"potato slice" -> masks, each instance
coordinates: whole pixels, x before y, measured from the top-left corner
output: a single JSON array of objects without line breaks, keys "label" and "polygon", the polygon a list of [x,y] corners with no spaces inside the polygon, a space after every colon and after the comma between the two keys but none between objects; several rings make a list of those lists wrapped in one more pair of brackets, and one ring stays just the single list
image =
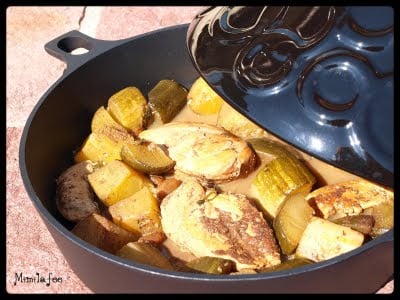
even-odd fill
[{"label": "potato slice", "polygon": [[207,84],[207,82],[200,76],[192,85],[187,96],[189,108],[195,113],[201,115],[207,115],[214,114],[218,113],[224,100]]},{"label": "potato slice", "polygon": [[173,169],[175,162],[163,151],[159,145],[152,143],[137,143],[133,144],[126,144],[122,147],[121,152],[121,156],[123,161],[135,169],[141,172],[148,174],[162,174],[167,172]]},{"label": "potato slice", "polygon": [[308,195],[307,196],[307,200],[312,206],[316,206],[320,212],[323,218],[337,219],[349,215],[357,215],[361,214],[363,210],[387,201],[393,201],[393,191],[362,179],[358,179],[331,185],[328,185],[315,190]]},{"label": "potato slice", "polygon": [[151,119],[151,110],[147,103],[146,99],[138,88],[134,87],[126,87],[118,92],[111,96],[108,101],[108,105],[107,109],[111,116],[121,125],[130,131],[137,135],[147,126]]},{"label": "potato slice", "polygon": [[299,242],[305,229],[306,228],[314,213],[313,209],[310,207],[305,199],[307,193],[297,193],[288,197],[284,203],[273,223],[273,227],[283,253],[287,255],[293,253]]},{"label": "potato slice", "polygon": [[87,242],[105,251],[109,252],[113,254],[127,243],[137,241],[139,235],[133,233],[125,230],[104,217],[98,214],[93,214],[88,217],[78,222],[74,227],[72,231],[75,235]]},{"label": "potato slice", "polygon": [[113,160],[121,160],[120,152],[123,145],[111,139],[105,135],[96,133],[91,133],[88,137],[84,142],[79,152],[76,153],[74,157],[75,162],[79,163],[88,160],[101,164],[105,164]]},{"label": "potato slice", "polygon": [[223,102],[220,109],[217,120],[217,126],[222,127],[233,134],[238,136],[244,139],[266,137],[267,133],[260,127],[248,119],[238,112],[228,104],[225,102]]},{"label": "potato slice", "polygon": [[116,254],[116,255],[129,260],[140,263],[164,269],[170,270],[174,270],[173,266],[163,254],[155,247],[149,244],[137,242],[131,242],[122,247]]},{"label": "potato slice", "polygon": [[302,192],[309,192],[316,181],[315,177],[311,173],[303,164],[303,163],[294,156],[290,154],[286,154],[278,157],[267,163],[256,175],[251,185],[251,192],[255,197],[261,209],[266,216],[271,218],[275,218],[282,204],[291,194]]},{"label": "potato slice", "polygon": [[145,186],[151,189],[153,186],[149,179],[139,172],[133,169],[123,162],[118,160],[113,160],[102,167],[97,169],[91,174],[88,177],[89,182],[99,199],[107,206],[111,206],[119,201],[132,195],[141,189]]},{"label": "potato slice", "polygon": [[336,224],[327,220],[317,217],[313,217],[304,231],[302,237],[296,250],[296,257],[302,257],[317,262],[323,261],[337,256],[355,249],[363,244],[364,238],[363,234],[348,227]]},{"label": "potato slice", "polygon": [[146,186],[131,196],[120,201],[110,206],[109,211],[113,219],[114,223],[132,232],[144,235],[162,231],[160,215],[160,211],[157,200],[149,189]]},{"label": "potato slice", "polygon": [[148,94],[149,101],[149,105],[161,121],[162,124],[170,122],[180,111],[185,105],[187,101],[187,90],[183,86],[172,80],[165,79],[158,82]]}]

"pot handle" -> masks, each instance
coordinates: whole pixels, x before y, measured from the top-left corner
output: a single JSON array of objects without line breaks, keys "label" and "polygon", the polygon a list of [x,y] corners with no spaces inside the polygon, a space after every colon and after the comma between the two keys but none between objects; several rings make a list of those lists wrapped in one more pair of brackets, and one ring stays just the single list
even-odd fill
[{"label": "pot handle", "polygon": [[[72,70],[98,55],[116,46],[122,42],[120,41],[106,41],[92,38],[76,30],[72,30],[48,42],[44,47],[47,53],[66,63],[67,67],[66,71],[72,71]],[[80,52],[81,54],[72,52],[77,49],[84,50],[85,53]]]}]

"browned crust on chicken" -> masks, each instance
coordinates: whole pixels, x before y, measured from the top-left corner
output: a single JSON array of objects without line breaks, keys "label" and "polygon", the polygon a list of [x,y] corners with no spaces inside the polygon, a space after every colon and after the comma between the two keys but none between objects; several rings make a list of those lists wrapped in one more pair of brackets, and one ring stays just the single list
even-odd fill
[{"label": "browned crust on chicken", "polygon": [[313,207],[317,208],[320,215],[326,218],[338,218],[350,215],[358,215],[365,209],[373,206],[385,201],[393,201],[393,192],[390,190],[365,180],[352,180],[346,182],[325,186],[314,191],[308,194],[306,198]]},{"label": "browned crust on chicken", "polygon": [[184,181],[177,189],[166,197],[161,204],[162,226],[168,238],[183,249],[198,257],[205,256],[213,256],[234,260],[238,270],[249,268],[256,269],[280,264],[280,253],[272,230],[261,214],[246,196],[237,194],[218,194],[214,191],[205,191],[197,181]]}]

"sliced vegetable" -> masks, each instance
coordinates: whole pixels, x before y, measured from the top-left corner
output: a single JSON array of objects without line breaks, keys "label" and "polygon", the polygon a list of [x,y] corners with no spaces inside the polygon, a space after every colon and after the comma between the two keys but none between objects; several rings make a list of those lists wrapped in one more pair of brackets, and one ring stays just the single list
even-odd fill
[{"label": "sliced vegetable", "polygon": [[324,218],[337,219],[349,215],[356,215],[361,214],[363,210],[374,206],[386,201],[393,202],[393,191],[390,190],[365,180],[358,179],[331,185],[328,185],[315,190],[308,195],[307,199],[311,204],[316,206]]},{"label": "sliced vegetable", "polygon": [[187,96],[188,101],[188,105],[191,110],[197,114],[203,115],[207,115],[214,114],[218,113],[221,107],[223,100],[207,83],[201,76],[192,85]]},{"label": "sliced vegetable", "polygon": [[384,202],[369,208],[364,211],[363,214],[370,215],[374,218],[375,222],[374,226],[372,229],[371,236],[376,237],[384,233],[393,228],[394,224],[394,201],[384,201]]},{"label": "sliced vegetable", "polygon": [[291,154],[277,157],[265,165],[258,173],[254,179],[251,186],[251,190],[257,200],[260,207],[265,214],[270,217],[275,218],[282,204],[287,198],[289,195],[302,192],[308,193],[316,181],[315,177],[310,172],[303,164],[303,163]]},{"label": "sliced vegetable", "polygon": [[113,222],[98,214],[93,214],[88,217],[80,221],[76,224],[72,230],[72,234],[73,233],[80,238],[96,247],[113,254],[127,243],[136,241],[139,236],[120,227],[113,223]]},{"label": "sliced vegetable", "polygon": [[122,147],[121,152],[121,157],[123,161],[135,169],[144,173],[149,174],[160,174],[165,173],[173,169],[175,162],[163,151],[159,145],[152,143],[137,143],[133,144],[126,144]]},{"label": "sliced vegetable", "polygon": [[223,102],[220,109],[217,120],[217,125],[224,128],[228,131],[244,139],[252,138],[265,137],[267,133],[263,129],[254,123],[238,112],[228,104],[225,102]]},{"label": "sliced vegetable", "polygon": [[107,206],[111,206],[119,201],[132,195],[141,189],[145,186],[152,188],[152,184],[149,179],[123,162],[118,160],[113,160],[102,167],[97,169],[92,173],[88,177],[89,182],[99,199]]},{"label": "sliced vegetable", "polygon": [[121,200],[109,207],[109,211],[115,224],[120,226],[125,229],[138,234],[143,235],[151,234],[162,231],[161,225],[160,212],[157,200],[147,186],[144,186],[143,188],[131,196]]},{"label": "sliced vegetable", "polygon": [[204,256],[191,261],[186,263],[186,265],[189,269],[203,273],[212,274],[229,274],[235,270],[235,263],[230,260],[217,257]]},{"label": "sliced vegetable", "polygon": [[151,111],[149,107],[145,98],[138,88],[134,87],[128,87],[121,90],[110,97],[108,101],[108,105],[107,109],[111,116],[121,125],[132,132],[137,135],[147,126],[151,119]]},{"label": "sliced vegetable", "polygon": [[349,227],[352,229],[368,235],[371,234],[375,221],[374,222],[374,217],[369,215],[355,215],[353,216],[348,216],[332,220],[331,221],[337,224]]},{"label": "sliced vegetable", "polygon": [[258,273],[271,272],[286,270],[295,268],[307,265],[312,263],[314,262],[310,260],[305,258],[296,258],[289,260],[285,261],[278,265],[267,268],[266,268],[259,270],[258,269]]},{"label": "sliced vegetable", "polygon": [[165,79],[158,82],[154,88],[148,93],[149,103],[150,106],[155,113],[158,114],[163,124],[172,120],[184,106],[187,101],[187,90],[182,86],[173,80],[169,80]]},{"label": "sliced vegetable", "polygon": [[314,212],[305,199],[306,193],[296,193],[289,196],[286,200],[273,222],[273,227],[282,251],[284,254],[288,255],[294,252],[301,238],[304,231],[312,217]]},{"label": "sliced vegetable", "polygon": [[302,237],[296,250],[296,257],[301,257],[309,259],[316,262],[323,261],[337,256],[355,249],[362,245],[364,240],[364,236],[363,234],[348,227],[336,224],[327,220],[317,217],[313,217],[304,231]]},{"label": "sliced vegetable", "polygon": [[136,262],[164,269],[170,270],[174,270],[173,266],[163,254],[155,247],[149,244],[137,242],[131,242],[122,247],[116,254],[117,256]]}]

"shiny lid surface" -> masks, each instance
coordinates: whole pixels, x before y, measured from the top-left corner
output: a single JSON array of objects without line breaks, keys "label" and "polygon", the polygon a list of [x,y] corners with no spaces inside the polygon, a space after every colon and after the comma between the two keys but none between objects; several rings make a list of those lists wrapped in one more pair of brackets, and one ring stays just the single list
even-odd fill
[{"label": "shiny lid surface", "polygon": [[195,66],[207,82],[232,106],[268,131],[304,151],[335,166],[381,184],[393,187],[393,143],[394,139],[393,54],[393,8],[389,7],[276,7],[211,7],[199,14],[190,25],[187,36],[188,49]]}]

